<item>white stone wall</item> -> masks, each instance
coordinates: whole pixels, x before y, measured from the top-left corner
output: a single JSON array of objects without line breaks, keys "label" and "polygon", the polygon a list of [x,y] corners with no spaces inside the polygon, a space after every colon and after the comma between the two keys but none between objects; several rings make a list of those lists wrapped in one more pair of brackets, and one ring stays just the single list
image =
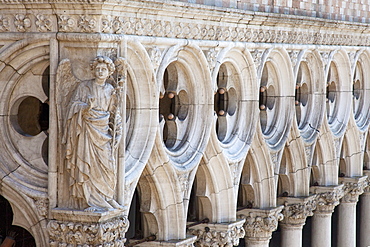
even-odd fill
[{"label": "white stone wall", "polygon": [[[198,243],[213,241],[237,245],[237,240],[246,233],[247,242],[252,246],[255,237],[261,234],[254,217],[274,219],[262,234],[267,242],[283,215],[289,220],[289,206],[313,201],[289,201],[286,197],[296,198],[314,196],[315,203],[322,202],[323,187],[331,187],[343,184],[331,206],[335,207],[343,195],[346,201],[356,201],[367,185],[363,170],[370,169],[368,131],[370,110],[369,93],[370,88],[369,37],[367,24],[274,14],[244,12],[168,2],[146,1],[109,1],[88,4],[63,2],[22,5],[16,3],[0,4],[0,136],[1,140],[0,173],[0,193],[10,202],[15,216],[13,224],[21,226],[33,235],[38,246],[49,246],[49,236],[57,227],[50,224],[56,217],[55,209],[68,197],[68,186],[63,179],[66,173],[61,145],[61,120],[56,111],[56,73],[59,62],[67,57],[71,62],[73,73],[81,80],[90,79],[89,63],[96,55],[104,55],[112,58],[123,57],[127,62],[125,139],[119,157],[120,170],[116,195],[120,203],[126,207],[122,215],[127,216],[135,189],[139,189],[144,235],[155,234],[157,239],[152,245],[191,246],[195,239],[186,235],[190,233],[198,236]],[[19,107],[26,97],[33,97],[49,105],[49,129],[33,136],[20,128]],[[209,238],[195,228],[186,232],[187,214],[192,187],[195,180],[199,219],[208,218],[210,223],[203,223],[217,236],[220,232],[228,236]],[[49,67],[50,95],[43,88],[42,82]],[[306,217],[316,213],[311,205],[309,210],[301,217],[304,223]],[[48,161],[42,152],[48,149]],[[82,231],[76,228],[70,230],[75,233]],[[353,195],[355,199],[348,199],[345,195]],[[237,211],[237,206],[245,207],[242,211]],[[76,240],[62,240],[76,244]],[[251,208],[259,210],[250,213]],[[283,224],[293,224],[287,220]]]}]

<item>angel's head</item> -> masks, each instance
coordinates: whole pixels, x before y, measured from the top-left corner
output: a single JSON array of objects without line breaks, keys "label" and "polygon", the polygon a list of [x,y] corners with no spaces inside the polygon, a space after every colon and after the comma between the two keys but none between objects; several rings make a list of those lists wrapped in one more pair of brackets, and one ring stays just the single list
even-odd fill
[{"label": "angel's head", "polygon": [[113,62],[109,57],[105,56],[97,56],[92,62],[90,65],[92,70],[93,71],[95,72],[98,65],[101,64],[105,64],[108,70],[108,76],[112,75],[115,70],[115,66]]}]

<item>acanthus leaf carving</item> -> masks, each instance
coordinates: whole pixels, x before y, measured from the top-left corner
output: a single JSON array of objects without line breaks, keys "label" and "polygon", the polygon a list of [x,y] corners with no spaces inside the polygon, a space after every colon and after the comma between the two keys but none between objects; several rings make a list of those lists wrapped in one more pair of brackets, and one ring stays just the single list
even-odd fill
[{"label": "acanthus leaf carving", "polygon": [[281,212],[282,212],[283,206],[281,206],[271,209],[244,209],[240,211],[238,217],[244,219],[245,219],[244,229],[245,229],[246,238],[253,239],[255,238],[267,240],[271,238],[272,232],[276,230],[278,226],[279,221],[283,220],[284,216]]},{"label": "acanthus leaf carving", "polygon": [[238,246],[240,238],[244,238],[245,232],[243,225],[245,221],[244,220],[240,220],[235,222],[230,223],[210,224],[202,224],[191,228],[187,230],[187,233],[193,235],[197,236],[197,239],[194,246],[201,247],[206,247],[221,246],[225,247]]},{"label": "acanthus leaf carving", "polygon": [[106,246],[123,247],[125,242],[126,242],[125,235],[129,225],[128,221],[126,217],[117,217],[110,220],[103,222],[92,223],[84,222],[67,222],[55,220],[51,220],[48,224],[47,228],[48,228],[50,240],[49,242],[51,247],[62,246],[77,246],[81,245],[88,246]]},{"label": "acanthus leaf carving", "polygon": [[97,23],[96,19],[94,17],[90,16],[83,15],[82,17],[81,15],[77,24],[80,29],[84,32],[94,32],[96,27]]},{"label": "acanthus leaf carving", "polygon": [[345,185],[344,186],[343,188],[344,194],[343,198],[341,200],[346,203],[357,203],[358,201],[358,197],[363,193],[365,188],[368,186],[367,177],[368,176],[364,176],[362,177],[353,177],[355,178],[349,177],[340,177],[338,181]]},{"label": "acanthus leaf carving", "polygon": [[342,183],[341,185],[335,186],[314,186],[310,188],[311,192],[316,194],[316,208],[315,212],[317,212],[327,214],[331,214],[334,210],[335,207],[340,204],[340,199],[344,196],[343,185]]},{"label": "acanthus leaf carving", "polygon": [[284,200],[284,210],[283,208],[282,213],[284,216],[283,223],[289,225],[301,225],[305,224],[306,218],[313,215],[313,212],[316,208],[316,196],[309,196],[311,197],[303,198],[293,198],[295,197],[289,198],[290,197],[285,198],[281,198],[281,200]]}]

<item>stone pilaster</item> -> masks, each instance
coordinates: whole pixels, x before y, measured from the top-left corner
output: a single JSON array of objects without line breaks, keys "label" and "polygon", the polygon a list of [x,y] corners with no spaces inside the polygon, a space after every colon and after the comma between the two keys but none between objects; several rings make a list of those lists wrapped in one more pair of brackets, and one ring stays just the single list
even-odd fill
[{"label": "stone pilaster", "polygon": [[207,224],[200,224],[192,227],[188,229],[187,233],[197,236],[197,239],[194,246],[204,247],[221,246],[219,247],[228,246],[239,246],[239,238],[244,238],[245,232],[243,226],[246,220],[242,219],[235,222],[229,223]]},{"label": "stone pilaster", "polygon": [[76,247],[79,246],[94,247],[96,246],[123,247],[126,240],[125,238],[125,234],[128,228],[129,224],[127,217],[122,214],[122,211],[118,210],[102,212],[88,212],[72,210],[57,209],[53,209],[51,213],[53,219],[48,222],[49,242],[51,247],[64,246]]},{"label": "stone pilaster", "polygon": [[312,225],[312,246],[318,247],[322,247],[331,246],[331,218],[335,207],[340,204],[340,200],[344,195],[343,184],[335,186],[314,186],[310,188],[310,193],[316,194],[316,209],[314,213]]},{"label": "stone pilaster", "polygon": [[268,246],[269,241],[272,235],[272,232],[276,230],[278,226],[278,221],[281,221],[284,217],[282,213],[284,206],[279,206],[275,208],[265,209],[245,209],[238,211],[238,217],[244,219],[245,219],[244,230],[245,228],[245,239],[248,246]]}]

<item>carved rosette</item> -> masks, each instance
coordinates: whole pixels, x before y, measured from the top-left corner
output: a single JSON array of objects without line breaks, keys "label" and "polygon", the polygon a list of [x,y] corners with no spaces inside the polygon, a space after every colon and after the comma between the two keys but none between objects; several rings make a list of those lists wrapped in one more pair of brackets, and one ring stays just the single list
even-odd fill
[{"label": "carved rosette", "polygon": [[316,197],[316,212],[322,213],[326,213],[331,214],[334,210],[335,207],[340,204],[340,199],[344,196],[343,185],[340,185],[336,186],[314,186],[310,188],[311,192],[317,194]]},{"label": "carved rosette", "polygon": [[48,228],[51,247],[62,246],[80,246],[93,247],[97,246],[108,247],[123,247],[126,240],[125,235],[129,225],[128,221],[126,217],[119,217],[103,222],[89,223],[75,222],[68,222],[55,220],[51,220],[48,224]]},{"label": "carved rosette", "polygon": [[342,202],[347,203],[357,203],[360,194],[364,193],[364,189],[368,186],[367,176],[362,176],[364,177],[340,177],[339,180],[340,183],[344,184],[343,190],[344,192],[344,196],[341,200]]},{"label": "carved rosette", "polygon": [[203,247],[208,247],[219,246],[224,247],[239,246],[239,238],[244,238],[245,232],[243,227],[245,220],[240,220],[229,224],[223,223],[225,224],[201,224],[188,229],[187,233],[193,235],[197,236],[197,239],[194,246]]},{"label": "carved rosette", "polygon": [[239,217],[245,219],[244,227],[246,235],[246,239],[256,240],[260,240],[265,241],[270,239],[272,235],[272,232],[276,230],[278,226],[278,221],[282,221],[284,217],[282,213],[283,207],[284,206],[280,206],[275,208],[263,210],[264,209],[244,209],[239,212]]},{"label": "carved rosette", "polygon": [[282,223],[288,225],[292,225],[303,226],[305,223],[307,217],[313,215],[313,212],[316,208],[316,196],[309,196],[311,197],[299,198],[278,198],[281,199],[279,200],[284,202],[284,208],[282,211],[283,216],[284,214],[284,220],[283,218]]}]

